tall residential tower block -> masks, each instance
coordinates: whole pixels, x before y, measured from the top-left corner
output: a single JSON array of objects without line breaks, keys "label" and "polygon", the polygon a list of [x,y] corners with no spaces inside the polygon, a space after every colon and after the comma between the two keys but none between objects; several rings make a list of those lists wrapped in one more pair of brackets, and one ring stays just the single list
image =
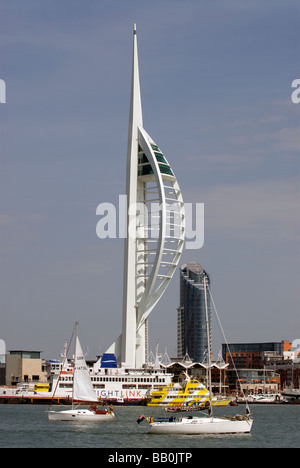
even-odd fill
[{"label": "tall residential tower block", "polygon": [[[207,330],[209,329],[211,335],[211,316],[212,306],[209,291],[210,279],[207,273],[198,262],[189,262],[181,267],[180,272],[180,305],[178,309],[177,344],[177,348],[178,358],[182,358],[187,354],[195,362],[204,362],[208,355],[208,339]],[[209,320],[209,327],[207,327],[206,312],[206,297],[207,299],[208,312]]]}]

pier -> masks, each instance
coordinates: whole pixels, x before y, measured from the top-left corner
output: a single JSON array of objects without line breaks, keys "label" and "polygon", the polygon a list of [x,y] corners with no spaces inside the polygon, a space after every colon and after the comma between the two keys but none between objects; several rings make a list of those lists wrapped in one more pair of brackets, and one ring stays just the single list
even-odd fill
[{"label": "pier", "polygon": [[71,399],[68,397],[58,397],[52,398],[48,396],[42,397],[44,396],[36,395],[0,395],[0,404],[28,404],[45,405],[49,405],[50,403],[54,404],[67,405],[71,405]]}]

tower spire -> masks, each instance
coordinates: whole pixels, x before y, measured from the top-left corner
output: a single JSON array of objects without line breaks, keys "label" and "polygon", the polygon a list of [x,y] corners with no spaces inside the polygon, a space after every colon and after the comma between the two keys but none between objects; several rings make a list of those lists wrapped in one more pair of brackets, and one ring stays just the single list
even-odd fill
[{"label": "tower spire", "polygon": [[[130,107],[129,128],[129,132],[134,128],[132,127],[138,125],[142,127],[143,126],[142,115],[141,97],[140,86],[139,72],[138,55],[137,38],[136,29],[136,24],[134,24],[133,50],[132,71],[131,96]],[[129,134],[129,141],[131,135]]]},{"label": "tower spire", "polygon": [[[126,184],[127,204],[127,229],[136,224],[137,184],[138,174],[138,128],[143,126],[139,73],[137,40],[136,29],[136,24],[134,24],[133,49],[131,94],[129,122],[128,139],[127,162],[127,180]],[[127,231],[127,238],[125,239],[124,260],[123,297],[123,319],[121,352],[122,358],[122,362],[131,363],[135,367],[136,341],[136,329],[137,325],[136,318],[136,252],[136,230]]]}]

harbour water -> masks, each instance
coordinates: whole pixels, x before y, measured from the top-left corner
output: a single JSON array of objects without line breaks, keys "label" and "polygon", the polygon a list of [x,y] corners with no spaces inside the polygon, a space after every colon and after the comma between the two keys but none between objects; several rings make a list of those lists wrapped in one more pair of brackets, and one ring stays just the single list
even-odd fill
[{"label": "harbour water", "polygon": [[[143,414],[147,416],[167,416],[161,408],[115,406],[115,422],[102,424],[86,423],[48,422],[46,413],[47,407],[38,405],[0,405],[0,448],[94,448],[117,449],[130,449],[133,454],[135,449],[146,448],[156,450],[166,449],[183,450],[202,448],[300,448],[300,406],[286,405],[251,405],[250,409],[254,417],[254,423],[251,434],[241,435],[204,435],[200,436],[160,435],[150,435],[146,433],[146,423],[137,424],[137,419]],[[244,413],[244,404],[238,407],[216,408],[215,415],[219,416],[240,413]],[[64,407],[54,407],[60,411]]]}]

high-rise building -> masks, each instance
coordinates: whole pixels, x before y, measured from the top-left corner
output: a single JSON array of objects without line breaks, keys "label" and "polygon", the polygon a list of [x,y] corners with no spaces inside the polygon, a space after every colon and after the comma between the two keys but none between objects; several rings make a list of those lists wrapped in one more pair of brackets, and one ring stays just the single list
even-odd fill
[{"label": "high-rise building", "polygon": [[[178,358],[182,358],[187,354],[195,362],[204,362],[207,357],[208,348],[208,344],[207,328],[211,331],[211,303],[209,291],[208,291],[210,280],[208,275],[201,265],[196,262],[189,262],[181,267],[180,272],[180,305],[178,309],[177,346]],[[209,327],[207,327],[204,283],[206,286],[206,293],[209,323]]]},{"label": "high-rise building", "polygon": [[123,320],[122,333],[108,351],[114,353],[119,361],[130,367],[141,368],[143,364],[147,362],[148,350],[148,320],[149,315],[164,293],[176,269],[182,252],[184,241],[184,206],[181,192],[173,171],[163,152],[145,130],[143,126],[137,47],[136,26],[134,28],[132,82],[128,141],[127,164],[127,237],[125,241],[123,303]]}]

